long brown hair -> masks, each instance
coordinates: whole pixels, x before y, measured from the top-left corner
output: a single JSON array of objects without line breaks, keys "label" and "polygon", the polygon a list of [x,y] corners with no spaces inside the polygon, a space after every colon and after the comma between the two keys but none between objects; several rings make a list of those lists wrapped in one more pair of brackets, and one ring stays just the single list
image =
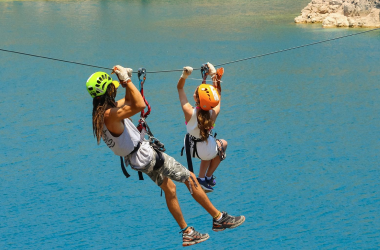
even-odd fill
[{"label": "long brown hair", "polygon": [[[209,131],[212,129],[213,125],[213,121],[211,120],[211,116],[209,111],[206,111],[202,109],[198,109],[197,117],[198,127],[200,130],[201,141],[207,141],[209,135]],[[197,87],[196,94],[196,99],[198,100],[197,107],[199,107],[199,98],[198,89]]]},{"label": "long brown hair", "polygon": [[92,121],[94,138],[95,137],[97,138],[97,142],[99,145],[101,139],[103,135],[104,117],[104,113],[108,108],[112,108],[117,106],[115,99],[116,95],[116,90],[115,86],[112,83],[108,85],[106,92],[104,95],[93,98],[93,104]]}]

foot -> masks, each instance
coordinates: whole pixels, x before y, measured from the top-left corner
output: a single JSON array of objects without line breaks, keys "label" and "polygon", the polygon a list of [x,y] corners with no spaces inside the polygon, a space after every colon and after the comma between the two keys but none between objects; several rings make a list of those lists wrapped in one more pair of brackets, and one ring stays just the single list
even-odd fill
[{"label": "foot", "polygon": [[196,231],[193,227],[189,227],[189,231],[193,230],[192,231],[190,234],[185,232],[184,231],[182,235],[183,239],[183,247],[188,246],[189,246],[200,243],[209,239],[209,235],[206,233],[207,234],[202,234]]},{"label": "foot", "polygon": [[215,182],[216,177],[213,175],[212,174],[211,179],[208,180],[206,177],[206,180],[211,187],[214,187],[216,184],[216,180]]},{"label": "foot", "polygon": [[243,216],[239,216],[235,217],[227,214],[226,212],[222,212],[222,218],[218,221],[215,219],[213,219],[213,225],[212,230],[215,231],[222,231],[226,229],[227,228],[235,228],[239,226],[245,221],[245,217]]},{"label": "foot", "polygon": [[199,178],[197,178],[197,179],[199,183],[202,188],[206,193],[214,191],[213,190],[213,189],[206,179],[203,181]]}]

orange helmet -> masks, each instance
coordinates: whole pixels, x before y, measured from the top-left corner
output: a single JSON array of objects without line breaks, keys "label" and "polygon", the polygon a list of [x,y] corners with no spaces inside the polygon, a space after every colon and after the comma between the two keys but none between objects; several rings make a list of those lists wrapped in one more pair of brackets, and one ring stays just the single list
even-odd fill
[{"label": "orange helmet", "polygon": [[210,110],[215,107],[219,104],[220,97],[218,92],[212,85],[206,84],[201,84],[198,88],[198,93],[200,105],[200,108],[207,111]]}]

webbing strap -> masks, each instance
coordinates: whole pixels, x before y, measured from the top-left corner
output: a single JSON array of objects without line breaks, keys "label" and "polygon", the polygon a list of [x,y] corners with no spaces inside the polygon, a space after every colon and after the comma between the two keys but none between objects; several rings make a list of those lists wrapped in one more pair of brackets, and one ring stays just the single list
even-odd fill
[{"label": "webbing strap", "polygon": [[185,145],[187,161],[189,171],[193,172],[193,166],[191,157],[190,148],[190,135],[188,134],[186,134],[185,141]]},{"label": "webbing strap", "polygon": [[139,179],[140,180],[144,180],[143,176],[141,171],[138,171]]},{"label": "webbing strap", "polygon": [[[129,173],[128,173],[124,164],[124,160],[122,156],[120,156],[121,166],[122,171],[124,175],[125,175],[127,179],[128,178],[130,177]],[[139,142],[132,152],[129,154],[131,154],[137,151],[140,147],[141,143]],[[140,180],[144,180],[142,173],[143,172],[138,171],[139,179]]]},{"label": "webbing strap", "polygon": [[[143,86],[145,82],[146,78],[146,69],[144,68],[139,68],[138,71],[138,77],[140,85],[140,92],[147,107],[148,107],[148,110],[145,114],[145,110],[142,110],[141,113],[140,117],[142,118],[146,118],[150,113],[151,111],[151,107],[145,98],[144,93]],[[140,78],[142,75],[143,79]]]},{"label": "webbing strap", "polygon": [[143,87],[141,87],[140,92],[146,105],[148,109],[146,113],[145,112],[143,109],[141,112],[140,117],[146,118],[150,113],[151,111],[151,107],[147,100],[146,99],[144,95],[144,92]]},{"label": "webbing strap", "polygon": [[127,171],[125,167],[123,158],[124,157],[120,156],[121,166],[122,171],[125,176],[127,177],[125,178],[129,178],[130,176]]},{"label": "webbing strap", "polygon": [[197,151],[197,143],[198,141],[197,140],[193,140],[194,145],[193,148],[193,157],[194,159],[196,155],[200,160],[200,158]]}]

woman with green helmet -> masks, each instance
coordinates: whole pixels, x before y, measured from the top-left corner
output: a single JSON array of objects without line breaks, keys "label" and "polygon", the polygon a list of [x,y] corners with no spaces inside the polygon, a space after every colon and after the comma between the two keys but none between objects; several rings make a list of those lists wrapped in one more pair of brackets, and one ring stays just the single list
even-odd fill
[{"label": "woman with green helmet", "polygon": [[173,181],[185,183],[194,198],[213,218],[213,231],[222,231],[228,228],[234,228],[242,224],[245,220],[245,216],[231,216],[224,212],[219,212],[210,201],[199,184],[194,174],[174,159],[165,153],[161,153],[164,159],[164,162],[159,161],[158,154],[144,137],[137,129],[129,118],[143,110],[145,107],[145,103],[139,91],[134,85],[131,80],[132,74],[132,69],[116,65],[114,69],[122,87],[126,89],[124,98],[117,101],[115,100],[118,84],[106,72],[97,72],[90,76],[86,83],[87,90],[93,99],[93,110],[92,114],[93,124],[93,132],[99,145],[101,138],[115,154],[124,158],[124,162],[134,170],[143,172],[151,178],[165,193],[165,197],[168,208],[181,229],[183,241],[182,246],[188,246],[202,242],[209,238],[209,234],[202,234],[198,232],[192,227],[189,228],[183,217],[176,194],[176,187]]}]

